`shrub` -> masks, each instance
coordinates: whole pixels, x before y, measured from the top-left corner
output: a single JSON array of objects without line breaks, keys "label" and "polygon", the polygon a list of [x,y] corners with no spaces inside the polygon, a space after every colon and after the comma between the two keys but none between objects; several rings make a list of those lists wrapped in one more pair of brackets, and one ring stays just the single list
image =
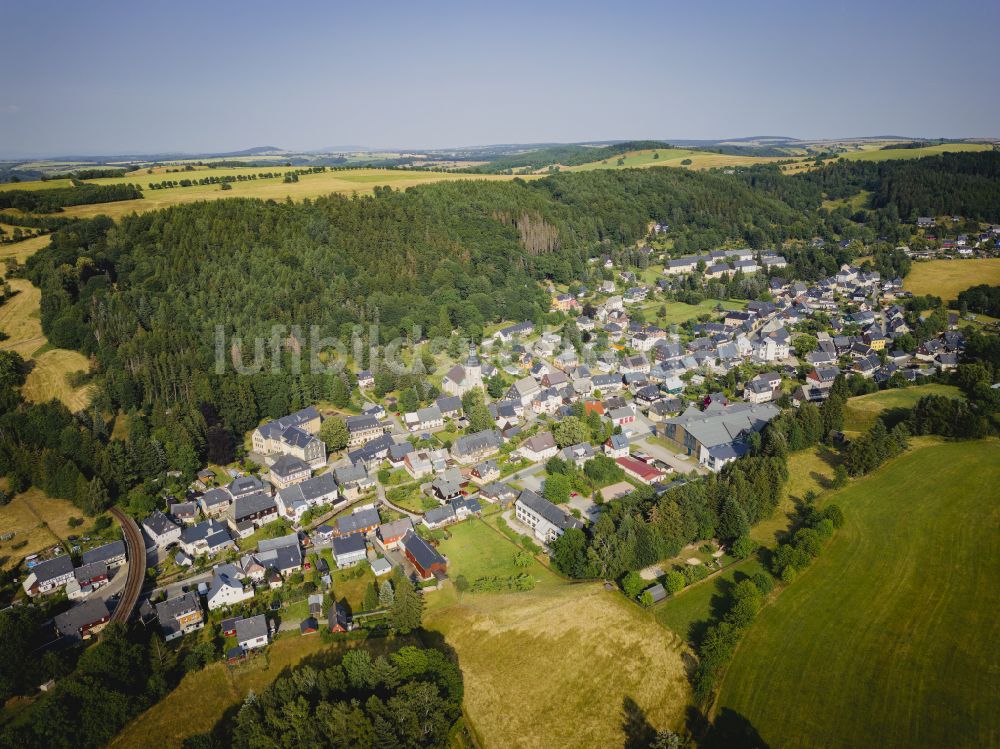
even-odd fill
[{"label": "shrub", "polygon": [[629,598],[637,598],[646,586],[646,582],[638,572],[632,571],[625,575],[621,581],[621,585],[622,589]]},{"label": "shrub", "polygon": [[709,573],[705,565],[691,565],[686,568],[684,574],[686,580],[689,585],[699,581],[707,577]]},{"label": "shrub", "polygon": [[774,589],[774,580],[767,572],[758,572],[751,579],[764,596],[768,595]]},{"label": "shrub", "polygon": [[686,579],[683,573],[676,571],[671,571],[666,575],[665,586],[666,590],[673,595],[684,588],[686,584]]}]

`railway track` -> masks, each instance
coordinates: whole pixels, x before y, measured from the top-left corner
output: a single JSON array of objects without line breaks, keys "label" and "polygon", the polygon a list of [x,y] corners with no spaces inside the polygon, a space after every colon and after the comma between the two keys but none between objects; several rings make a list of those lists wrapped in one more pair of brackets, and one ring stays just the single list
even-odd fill
[{"label": "railway track", "polygon": [[137,604],[145,574],[145,563],[146,559],[145,546],[141,532],[136,522],[117,507],[112,507],[110,512],[119,522],[123,530],[128,562],[126,582],[117,606],[111,617],[110,622],[127,622],[131,616]]}]

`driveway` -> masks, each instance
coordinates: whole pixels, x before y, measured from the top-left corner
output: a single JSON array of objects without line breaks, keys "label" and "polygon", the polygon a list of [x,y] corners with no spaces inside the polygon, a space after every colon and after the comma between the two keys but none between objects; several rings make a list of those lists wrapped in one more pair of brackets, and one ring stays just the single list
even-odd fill
[{"label": "driveway", "polygon": [[701,474],[706,474],[707,470],[692,458],[677,453],[647,439],[643,439],[633,444],[636,448],[665,463],[678,473],[686,474],[694,470]]}]

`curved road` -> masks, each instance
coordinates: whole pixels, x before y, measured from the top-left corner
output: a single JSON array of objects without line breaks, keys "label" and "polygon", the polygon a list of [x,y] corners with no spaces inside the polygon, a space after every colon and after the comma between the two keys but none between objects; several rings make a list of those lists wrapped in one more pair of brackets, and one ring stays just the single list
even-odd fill
[{"label": "curved road", "polygon": [[122,528],[127,552],[127,576],[123,592],[110,619],[111,622],[127,622],[134,610],[140,594],[145,574],[146,549],[142,534],[136,522],[117,507],[111,507],[110,512],[119,522]]}]

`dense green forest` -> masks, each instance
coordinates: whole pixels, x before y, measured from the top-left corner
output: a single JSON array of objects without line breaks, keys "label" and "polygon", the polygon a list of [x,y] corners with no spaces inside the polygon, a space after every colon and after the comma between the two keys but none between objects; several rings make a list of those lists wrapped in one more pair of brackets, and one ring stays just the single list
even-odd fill
[{"label": "dense green forest", "polygon": [[660,141],[629,141],[601,147],[578,145],[562,145],[548,147],[513,155],[504,155],[485,164],[467,168],[467,172],[497,174],[512,173],[516,170],[535,170],[556,164],[567,166],[579,165],[616,157],[630,151],[649,149],[667,149],[672,147],[668,144]]},{"label": "dense green forest", "polygon": [[60,211],[65,207],[77,205],[92,204],[138,199],[143,197],[141,190],[133,184],[96,185],[79,182],[70,187],[39,190],[8,190],[0,191],[0,209],[15,209],[27,212],[47,213]]}]

